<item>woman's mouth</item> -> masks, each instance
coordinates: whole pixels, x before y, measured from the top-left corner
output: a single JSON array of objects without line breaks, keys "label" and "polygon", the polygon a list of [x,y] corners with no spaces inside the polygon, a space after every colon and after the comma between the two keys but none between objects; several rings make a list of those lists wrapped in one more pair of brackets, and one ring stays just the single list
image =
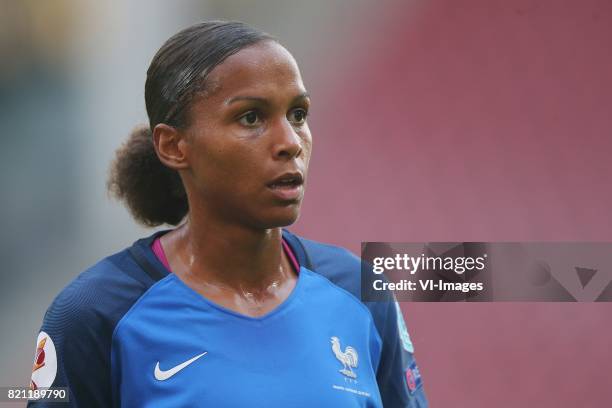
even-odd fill
[{"label": "woman's mouth", "polygon": [[302,195],[303,189],[303,177],[300,173],[296,172],[294,173],[286,173],[267,184],[267,187],[280,199],[284,201],[296,201]]}]

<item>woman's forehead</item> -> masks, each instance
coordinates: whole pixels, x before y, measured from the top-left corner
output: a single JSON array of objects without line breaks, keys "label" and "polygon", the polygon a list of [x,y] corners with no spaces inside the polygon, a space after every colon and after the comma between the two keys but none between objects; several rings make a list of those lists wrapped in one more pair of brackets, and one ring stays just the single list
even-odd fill
[{"label": "woman's forehead", "polygon": [[278,43],[273,41],[265,41],[245,48],[230,56],[210,72],[207,78],[206,93],[208,97],[230,98],[240,93],[262,91],[270,91],[295,93],[304,91],[301,76],[296,62],[290,53]]}]

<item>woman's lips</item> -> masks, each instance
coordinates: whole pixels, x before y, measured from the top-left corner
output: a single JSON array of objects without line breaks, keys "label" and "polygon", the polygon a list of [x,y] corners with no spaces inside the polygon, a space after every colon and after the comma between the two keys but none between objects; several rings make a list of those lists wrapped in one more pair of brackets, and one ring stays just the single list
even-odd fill
[{"label": "woman's lips", "polygon": [[274,184],[267,186],[270,190],[275,196],[284,201],[294,201],[298,200],[301,196],[303,191],[303,184],[299,183],[284,184],[280,183],[281,184]]},{"label": "woman's lips", "polygon": [[292,172],[287,172],[278,177],[266,185],[276,197],[283,201],[296,201],[300,199],[303,193],[303,188],[304,180],[301,172],[297,171]]}]

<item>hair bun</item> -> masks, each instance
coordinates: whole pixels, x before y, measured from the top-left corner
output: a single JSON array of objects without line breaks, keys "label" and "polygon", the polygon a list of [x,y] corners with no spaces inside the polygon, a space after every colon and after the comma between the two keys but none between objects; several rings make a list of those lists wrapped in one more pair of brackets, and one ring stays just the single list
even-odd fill
[{"label": "hair bun", "polygon": [[177,172],[163,165],[156,154],[152,139],[152,133],[148,125],[139,125],[132,130],[128,139],[116,152],[115,158],[111,166],[107,187],[109,193],[118,199],[124,201],[134,218],[143,225],[152,227],[164,224],[178,225],[188,212],[188,204],[186,194],[181,180]]}]

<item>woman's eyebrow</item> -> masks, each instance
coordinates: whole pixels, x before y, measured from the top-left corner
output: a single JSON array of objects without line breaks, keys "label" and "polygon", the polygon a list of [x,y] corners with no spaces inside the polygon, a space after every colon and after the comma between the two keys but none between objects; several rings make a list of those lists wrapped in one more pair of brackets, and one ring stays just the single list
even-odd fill
[{"label": "woman's eyebrow", "polygon": [[253,101],[265,104],[269,103],[266,98],[251,96],[236,96],[230,98],[226,100],[226,105],[229,105],[236,102],[243,101]]},{"label": "woman's eyebrow", "polygon": [[[243,95],[245,96],[238,96],[232,97],[227,100],[225,104],[230,105],[233,103],[241,101],[251,101],[258,102],[262,104],[267,104],[271,103],[265,98],[252,96]],[[310,94],[307,92],[303,92],[293,98],[292,102],[296,102],[298,100],[309,98]]]},{"label": "woman's eyebrow", "polygon": [[306,91],[305,91],[294,97],[292,102],[294,103],[299,100],[303,99],[307,99],[310,98],[310,94]]}]

